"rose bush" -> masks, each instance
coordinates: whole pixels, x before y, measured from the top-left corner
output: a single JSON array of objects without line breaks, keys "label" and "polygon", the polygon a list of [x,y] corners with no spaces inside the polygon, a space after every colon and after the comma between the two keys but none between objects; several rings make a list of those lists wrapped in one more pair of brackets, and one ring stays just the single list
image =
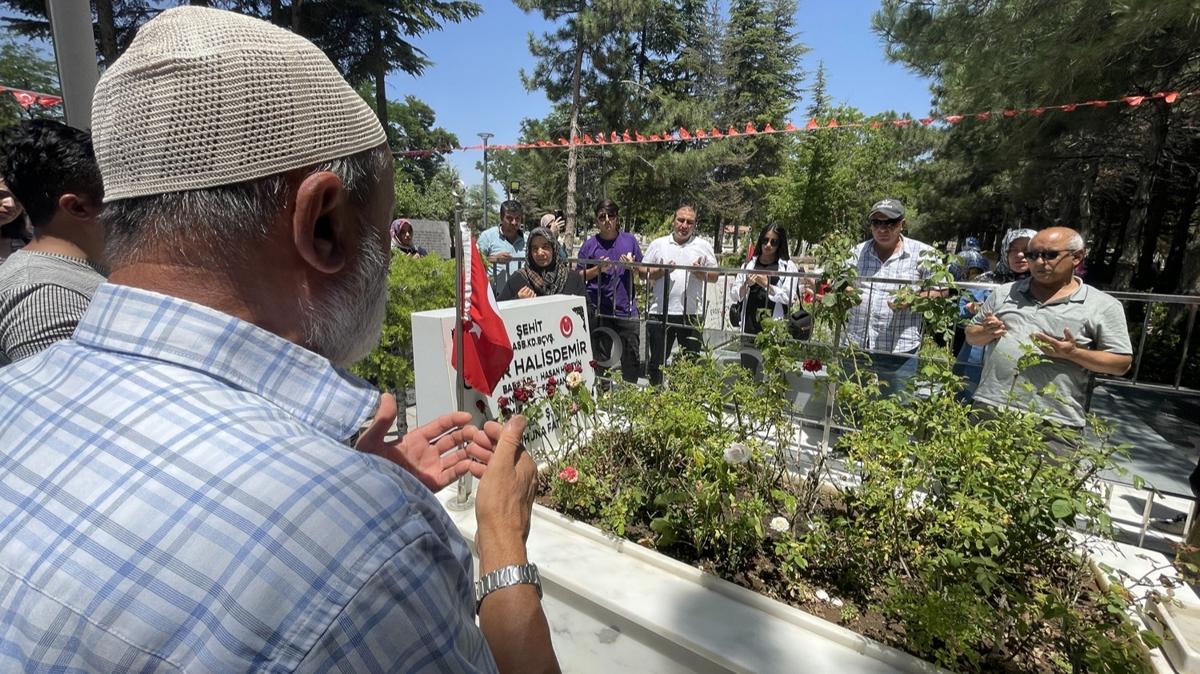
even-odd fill
[{"label": "rose bush", "polygon": [[[767,321],[757,341],[764,355],[763,380],[709,356],[672,362],[662,389],[618,385],[597,400],[592,434],[555,464],[543,496],[548,505],[765,593],[815,611],[831,606],[835,619],[955,671],[1067,671],[1135,672],[1147,670],[1138,642],[1154,638],[1139,632],[1124,614],[1128,599],[1119,588],[1101,591],[1067,528],[1104,536],[1111,526],[1095,486],[1096,475],[1116,468],[1108,431],[1093,418],[1089,436],[1074,435],[1072,454],[1058,457],[1047,448],[1044,419],[1034,411],[996,411],[985,415],[958,400],[961,386],[947,349],[928,342],[907,396],[883,396],[865,357],[837,346],[839,333],[856,301],[853,270],[845,263],[848,238],[842,237],[817,250],[826,264],[809,300],[819,332],[811,344],[792,341],[779,322]],[[799,464],[793,446],[798,430],[785,397],[787,371],[822,369],[836,394],[839,421],[854,429],[839,436],[834,453],[821,453]],[[921,302],[954,302],[928,292]],[[569,467],[578,473],[574,482],[562,477]]]}]

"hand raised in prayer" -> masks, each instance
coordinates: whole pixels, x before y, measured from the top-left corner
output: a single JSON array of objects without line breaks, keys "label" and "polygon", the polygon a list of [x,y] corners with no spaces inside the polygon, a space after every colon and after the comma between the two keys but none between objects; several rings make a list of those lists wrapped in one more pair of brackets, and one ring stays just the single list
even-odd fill
[{"label": "hand raised in prayer", "polygon": [[980,324],[984,330],[984,334],[992,341],[996,340],[1004,336],[1007,331],[1007,326],[993,313],[988,313]]},{"label": "hand raised in prayer", "polygon": [[1070,329],[1064,328],[1064,335],[1060,337],[1050,335],[1040,331],[1033,334],[1032,338],[1037,346],[1049,357],[1067,359],[1079,348],[1074,339]]},{"label": "hand raised in prayer", "polygon": [[413,430],[398,440],[388,442],[385,436],[394,423],[398,412],[395,398],[389,392],[381,395],[380,406],[372,422],[359,438],[355,446],[357,450],[377,455],[400,466],[413,475],[432,491],[437,492],[468,473],[481,477],[492,455],[490,448],[482,448],[476,440],[477,429],[469,423],[472,415],[461,411],[441,416],[429,423]]}]

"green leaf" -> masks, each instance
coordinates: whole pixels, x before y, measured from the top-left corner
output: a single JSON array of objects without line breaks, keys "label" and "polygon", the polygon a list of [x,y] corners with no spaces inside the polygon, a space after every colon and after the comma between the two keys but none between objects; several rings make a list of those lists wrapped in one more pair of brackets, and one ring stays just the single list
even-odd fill
[{"label": "green leaf", "polygon": [[1056,499],[1051,506],[1051,512],[1054,517],[1058,519],[1065,519],[1072,516],[1074,514],[1074,510],[1070,502],[1064,499]]}]

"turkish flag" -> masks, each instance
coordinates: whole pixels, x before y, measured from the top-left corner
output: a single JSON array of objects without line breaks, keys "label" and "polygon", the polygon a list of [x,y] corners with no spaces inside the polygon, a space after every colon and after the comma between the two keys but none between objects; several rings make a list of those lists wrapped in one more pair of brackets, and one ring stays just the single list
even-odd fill
[{"label": "turkish flag", "polygon": [[[513,356],[513,348],[504,323],[496,309],[496,304],[483,262],[478,252],[476,244],[469,231],[464,228],[461,236],[470,242],[470,270],[460,282],[463,305],[463,361],[462,378],[472,388],[490,396],[510,364]],[[456,342],[451,352],[451,366],[456,367],[457,361]]]}]

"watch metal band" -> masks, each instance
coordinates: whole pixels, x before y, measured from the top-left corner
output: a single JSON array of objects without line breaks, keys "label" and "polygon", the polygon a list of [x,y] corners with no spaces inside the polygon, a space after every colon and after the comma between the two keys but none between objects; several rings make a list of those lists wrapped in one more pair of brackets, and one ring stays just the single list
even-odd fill
[{"label": "watch metal band", "polygon": [[484,597],[497,590],[520,584],[533,584],[536,588],[540,599],[543,593],[538,570],[536,564],[525,564],[521,565],[509,565],[492,571],[484,575],[475,583],[476,609],[477,614]]}]

